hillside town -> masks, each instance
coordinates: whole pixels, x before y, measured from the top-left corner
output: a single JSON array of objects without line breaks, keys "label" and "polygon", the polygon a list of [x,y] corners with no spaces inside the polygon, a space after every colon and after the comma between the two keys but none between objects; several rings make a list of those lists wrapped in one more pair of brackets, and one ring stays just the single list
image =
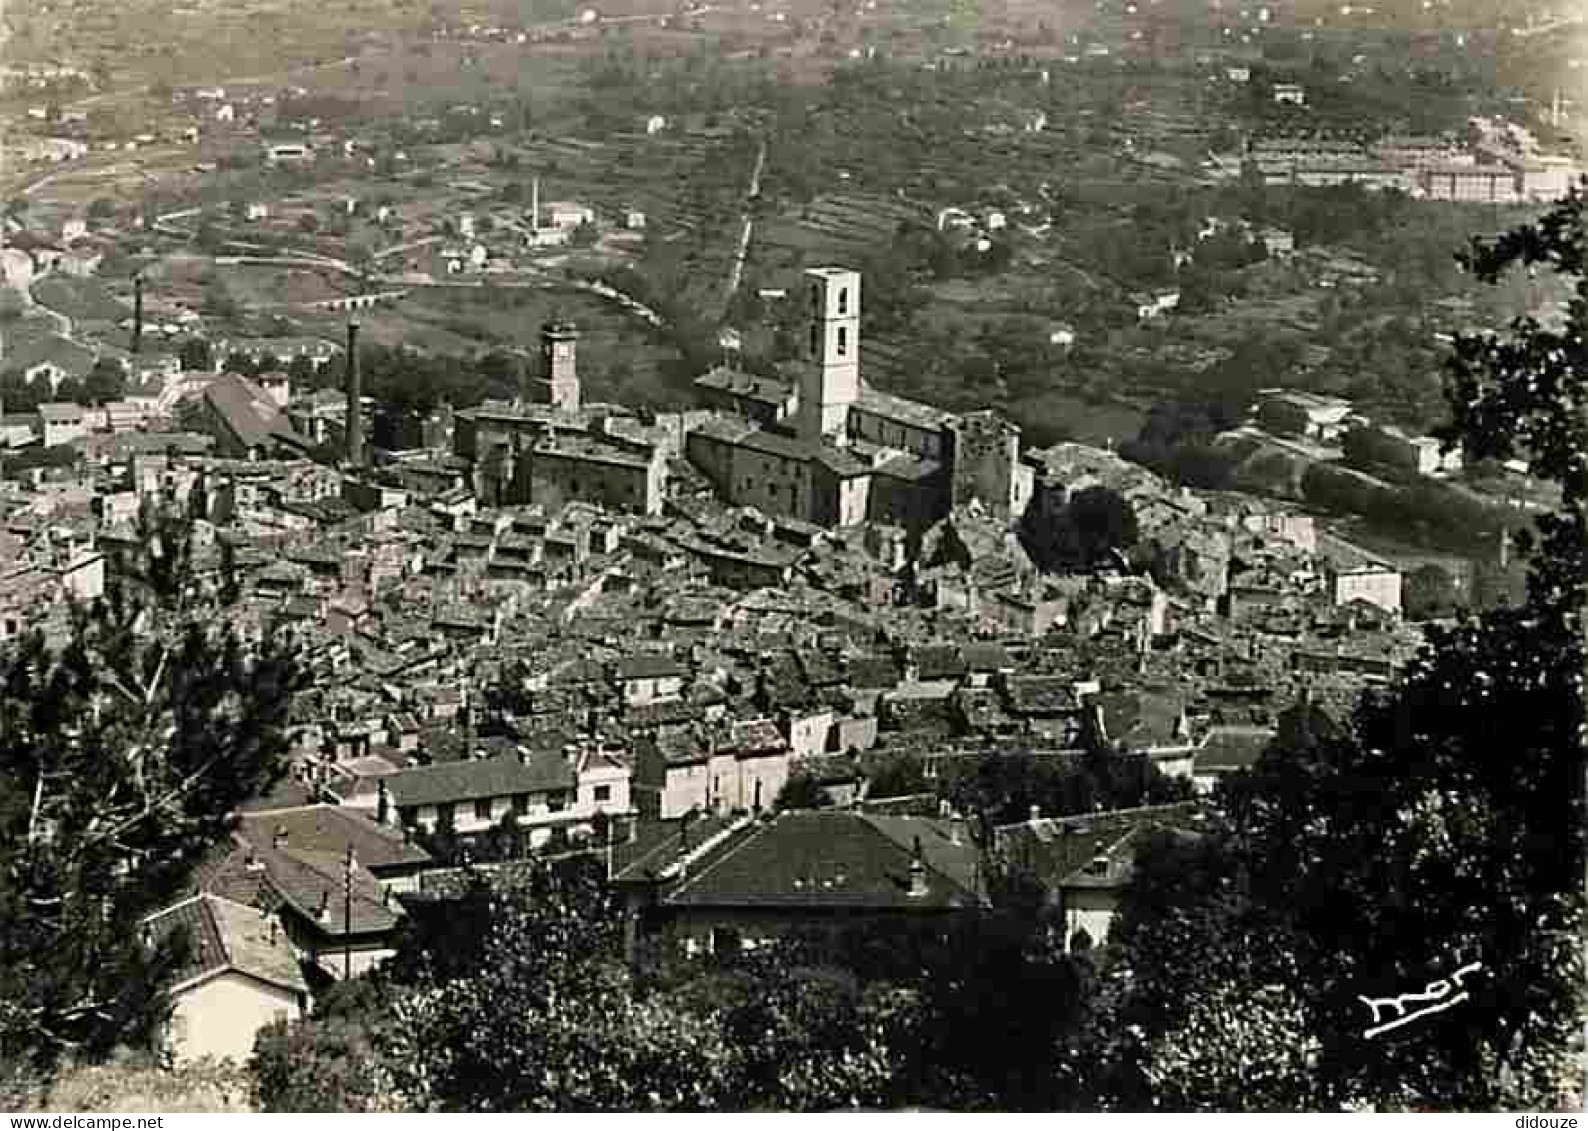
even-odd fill
[{"label": "hillside town", "polygon": [[[404,897],[468,859],[504,858],[496,836],[509,816],[521,851],[611,850],[613,884],[628,892],[634,871],[680,879],[633,889],[653,926],[689,947],[751,945],[801,921],[800,861],[840,823],[853,850],[841,895],[934,914],[977,897],[968,842],[932,797],[875,797],[867,769],[908,756],[930,783],[991,748],[1063,762],[1096,741],[1119,757],[1143,759],[1196,798],[1261,755],[1284,712],[1307,702],[1343,720],[1361,689],[1389,683],[1423,638],[1401,615],[1401,573],[1282,505],[1179,488],[1107,451],[1071,444],[1026,450],[1016,427],[992,412],[957,415],[870,388],[857,363],[862,278],[833,266],[807,272],[809,362],[777,377],[716,368],[698,378],[699,409],[646,415],[581,397],[577,326],[549,323],[516,400],[398,420],[361,393],[357,343],[320,361],[346,377],[341,392],[298,392],[286,373],[170,372],[135,429],[79,405],[41,404],[27,437],[80,450],[81,468],[35,470],[5,488],[1,641],[34,629],[67,633],[72,603],[93,601],[144,553],[139,514],[171,506],[196,517],[198,579],[214,591],[229,568],[245,597],[226,612],[247,640],[285,628],[312,666],[315,685],[294,704],[292,777],[256,803],[192,897],[151,920],[200,918],[228,953],[280,969],[268,979],[252,968],[250,1004],[212,1013],[196,985],[184,1055],[243,1055],[283,1000],[302,1010],[311,986],[284,971],[293,946],[330,980],[389,956]],[[1073,947],[1107,936],[1110,899],[1129,875],[1127,846],[1146,826],[1199,820],[1193,801],[1084,818],[1036,813],[999,837],[1077,840],[1046,865]],[[1140,533],[1088,571],[1041,570],[1017,535],[1022,517],[1060,526],[1074,501],[1099,487],[1124,501]],[[839,807],[820,818],[766,816],[794,777],[812,778]],[[900,902],[876,885],[893,859],[923,868],[929,898]],[[281,903],[275,949],[258,947],[259,923],[237,911],[263,889]],[[684,870],[732,850],[741,864],[706,899]],[[196,405],[200,431],[160,430],[162,403]],[[349,849],[355,895],[350,914],[340,903]],[[910,855],[922,835],[942,839],[942,850]]]},{"label": "hillside town", "polygon": [[1577,97],[1588,20],[1552,0],[1015,2],[762,0],[373,0],[358,5],[42,0],[0,10],[0,647],[0,1109],[26,1111],[1559,1111],[1582,1106],[1585,1039],[1582,607],[1588,503],[1581,480],[1588,97]]}]

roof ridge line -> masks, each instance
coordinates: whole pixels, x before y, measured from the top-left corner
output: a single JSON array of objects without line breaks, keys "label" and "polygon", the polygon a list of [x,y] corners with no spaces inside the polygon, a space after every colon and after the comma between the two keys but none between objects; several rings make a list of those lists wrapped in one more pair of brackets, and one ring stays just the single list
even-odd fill
[{"label": "roof ridge line", "polygon": [[159,909],[144,916],[140,920],[140,926],[147,924],[160,917],[177,910],[197,900],[203,899],[209,893],[203,890],[198,890],[173,903]]},{"label": "roof ridge line", "polygon": [[[871,830],[872,834],[913,859],[915,855],[914,845],[907,846],[894,839],[878,824],[878,820],[908,820],[926,826],[928,832],[934,833],[953,847],[953,841],[943,834],[939,824],[945,819],[932,817],[917,817],[860,811],[854,813]],[[922,844],[922,863],[936,875],[973,900],[980,901],[985,897],[966,886],[948,872],[932,863],[930,855]],[[912,840],[919,841],[919,834],[915,834]],[[971,844],[972,851],[976,852],[975,845]],[[977,868],[982,867],[978,861]]]},{"label": "roof ridge line", "polygon": [[220,957],[225,967],[231,968],[237,965],[227,940],[227,933],[224,929],[219,916],[209,902],[210,896],[206,893],[204,897],[204,913],[209,919],[221,952]]},{"label": "roof ridge line", "polygon": [[704,869],[690,876],[686,866],[726,840],[733,833],[758,823],[754,815],[744,817],[709,837],[693,850],[669,867],[683,873],[678,886],[672,894],[684,890],[691,884],[699,881],[752,841],[775,821],[753,831]]}]

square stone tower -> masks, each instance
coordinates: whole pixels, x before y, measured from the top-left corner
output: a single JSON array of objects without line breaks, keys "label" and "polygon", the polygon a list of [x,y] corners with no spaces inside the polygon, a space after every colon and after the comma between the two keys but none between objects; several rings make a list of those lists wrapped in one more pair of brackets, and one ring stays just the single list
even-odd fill
[{"label": "square stone tower", "polygon": [[541,332],[540,376],[535,391],[537,400],[571,412],[577,412],[581,406],[581,390],[576,368],[578,331],[573,322],[555,321],[545,325]]},{"label": "square stone tower", "polygon": [[809,268],[804,274],[807,308],[807,334],[798,405],[798,429],[801,439],[814,440],[830,437],[842,440],[851,406],[857,401],[860,388],[859,355],[860,273],[838,267]]}]

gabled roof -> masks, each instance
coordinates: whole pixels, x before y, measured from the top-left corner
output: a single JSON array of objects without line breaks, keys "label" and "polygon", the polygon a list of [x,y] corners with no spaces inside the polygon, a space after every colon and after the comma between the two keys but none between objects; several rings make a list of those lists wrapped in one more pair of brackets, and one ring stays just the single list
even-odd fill
[{"label": "gabled roof", "polygon": [[239,834],[251,844],[269,846],[280,831],[286,834],[286,845],[293,849],[341,858],[350,845],[359,863],[370,868],[427,863],[431,858],[428,852],[410,842],[405,842],[402,834],[393,828],[380,825],[363,813],[327,804],[314,805],[245,814],[239,829]]},{"label": "gabled roof", "polygon": [[614,879],[618,882],[645,882],[653,880],[680,857],[698,849],[714,836],[730,827],[731,819],[710,813],[697,813],[688,817],[665,820],[638,820],[631,827],[632,839],[616,844],[614,854]]},{"label": "gabled roof", "polygon": [[886,393],[863,384],[859,391],[854,406],[860,410],[888,420],[918,428],[933,430],[938,429],[956,418],[953,413],[916,401]]},{"label": "gabled roof", "polygon": [[1004,646],[994,643],[972,643],[962,646],[961,656],[967,669],[973,672],[994,672],[1014,668],[1014,661]]},{"label": "gabled roof", "polygon": [[576,773],[569,761],[559,753],[529,753],[522,757],[514,754],[475,760],[448,762],[403,770],[386,778],[389,793],[398,806],[434,805],[549,791],[571,790],[577,783]]},{"label": "gabled roof", "polygon": [[640,738],[637,745],[642,748],[649,744],[659,752],[667,765],[685,765],[706,761],[711,753],[709,746],[694,726],[661,726],[654,738]]},{"label": "gabled roof", "polygon": [[772,406],[783,406],[793,394],[793,387],[774,378],[753,375],[726,367],[719,366],[695,379],[694,385],[698,388],[729,393],[742,399],[756,401]]},{"label": "gabled roof", "polygon": [[273,440],[283,441],[307,448],[311,443],[296,433],[277,404],[255,384],[235,373],[227,373],[220,376],[206,388],[203,395],[206,403],[222,420],[226,427],[243,447],[250,448],[263,445]]},{"label": "gabled roof", "polygon": [[1276,736],[1276,731],[1269,727],[1247,726],[1220,726],[1212,729],[1194,756],[1194,769],[1196,773],[1227,772],[1249,768],[1254,765]]},{"label": "gabled roof", "polygon": [[[1032,869],[1045,886],[1052,888],[1067,886],[1118,886],[1127,879],[1134,852],[1130,839],[1143,830],[1162,828],[1195,831],[1201,818],[1202,803],[1194,801],[1168,805],[1109,811],[1058,818],[1041,818],[995,829],[996,843],[1011,861]],[[1100,871],[1088,872],[1088,865],[1098,856],[1107,857],[1108,865]]]},{"label": "gabled roof", "polygon": [[643,652],[628,655],[622,658],[617,665],[618,678],[625,680],[683,677],[688,674],[688,667],[669,654]]},{"label": "gabled roof", "polygon": [[1068,714],[1078,711],[1081,705],[1075,693],[1072,680],[1065,676],[1033,676],[1014,676],[1008,680],[1006,693],[1009,711],[1023,715],[1047,715]]},{"label": "gabled roof", "polygon": [[304,993],[308,990],[291,943],[281,929],[272,930],[273,915],[215,895],[200,893],[153,914],[143,921],[158,939],[180,928],[186,928],[190,945],[189,958],[176,973],[174,989],[178,990],[217,974],[232,970],[293,992]]},{"label": "gabled roof", "polygon": [[774,722],[767,718],[734,721],[730,727],[730,745],[741,757],[782,753],[787,750],[787,745]]},{"label": "gabled roof", "polygon": [[[664,904],[677,907],[774,907],[808,909],[946,910],[977,905],[977,850],[963,834],[955,844],[948,822],[837,811],[794,811],[781,813],[769,821],[754,822],[730,834],[689,862],[684,874],[663,897]],[[911,860],[918,848],[926,870],[926,895],[910,896]]]},{"label": "gabled roof", "polygon": [[959,678],[967,672],[967,666],[960,650],[953,645],[926,645],[911,650],[911,658],[917,668],[917,679],[924,681]]},{"label": "gabled roof", "polygon": [[1122,742],[1135,750],[1151,746],[1172,746],[1186,741],[1176,732],[1184,711],[1184,701],[1177,694],[1154,691],[1128,690],[1087,696],[1087,704],[1101,709],[1105,733],[1109,740]]},{"label": "gabled roof", "polygon": [[[391,930],[401,920],[400,908],[388,903],[381,885],[361,863],[354,863],[351,906],[344,905],[345,857],[328,853],[318,853],[245,842],[235,836],[232,851],[202,866],[194,881],[201,891],[257,908],[282,905],[323,934],[334,936],[379,933]],[[323,905],[328,910],[324,920],[317,914]]]},{"label": "gabled roof", "polygon": [[853,687],[867,689],[884,689],[896,687],[900,681],[901,675],[897,663],[890,655],[863,655],[849,658],[846,665],[848,681]]}]

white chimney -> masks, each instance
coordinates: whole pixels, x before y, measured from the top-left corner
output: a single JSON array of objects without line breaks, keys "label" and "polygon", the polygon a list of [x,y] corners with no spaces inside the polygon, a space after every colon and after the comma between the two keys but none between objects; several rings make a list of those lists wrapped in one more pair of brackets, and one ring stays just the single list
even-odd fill
[{"label": "white chimney", "polygon": [[914,849],[909,867],[909,880],[908,897],[915,899],[924,898],[928,893],[926,873],[919,837],[914,840]]}]

